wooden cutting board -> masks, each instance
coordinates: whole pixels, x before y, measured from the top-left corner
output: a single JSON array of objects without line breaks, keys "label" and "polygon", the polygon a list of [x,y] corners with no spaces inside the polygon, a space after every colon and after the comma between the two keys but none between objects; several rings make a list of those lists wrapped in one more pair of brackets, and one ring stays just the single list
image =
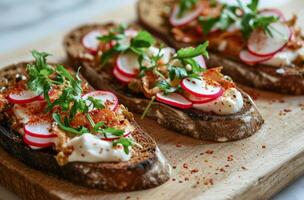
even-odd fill
[{"label": "wooden cutting board", "polygon": [[[304,96],[295,97],[275,94],[244,88],[256,99],[256,103],[265,120],[265,124],[259,132],[251,137],[240,141],[225,143],[213,143],[196,140],[165,129],[159,126],[155,122],[148,119],[143,120],[137,120],[156,140],[160,148],[173,167],[171,180],[157,188],[141,191],[125,193],[109,193],[77,186],[30,168],[17,161],[0,148],[0,184],[6,187],[25,199],[174,199],[268,199],[293,180],[304,172]],[[52,61],[65,62],[65,55],[61,45],[62,37],[66,30],[20,49],[0,56],[0,66],[11,63],[29,59],[29,50],[34,49],[45,50],[53,54]],[[135,8],[131,5],[114,12],[95,17],[92,21],[105,22],[110,20],[121,21],[130,21],[135,19]],[[304,4],[303,0],[299,0],[281,5],[284,10],[299,13]],[[304,21],[301,15],[300,22]]]}]

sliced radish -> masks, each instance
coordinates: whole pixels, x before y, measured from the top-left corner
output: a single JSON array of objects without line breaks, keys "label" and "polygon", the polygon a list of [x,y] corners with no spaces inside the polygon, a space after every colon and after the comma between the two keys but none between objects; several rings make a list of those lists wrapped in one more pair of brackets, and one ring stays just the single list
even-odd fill
[{"label": "sliced radish", "polygon": [[222,94],[219,96],[215,98],[199,97],[196,96],[191,94],[188,94],[186,98],[192,102],[194,104],[200,104],[207,103],[214,100],[219,97],[222,96],[222,95],[224,91],[225,90],[222,90]]},{"label": "sliced radish", "polygon": [[272,36],[271,36],[260,29],[256,29],[249,37],[247,46],[249,51],[253,54],[259,56],[269,56],[274,54],[281,50],[285,47],[287,43],[290,39],[292,34],[290,29],[287,25],[282,22],[276,22],[271,24],[269,28],[270,28],[272,32]]},{"label": "sliced radish", "polygon": [[[118,100],[116,96],[116,95],[111,92],[107,91],[103,91],[99,90],[98,91],[94,91],[86,94],[81,98],[86,99],[89,97],[92,97],[96,99],[100,99],[105,105],[109,107],[109,109],[114,110],[112,111],[116,110],[116,109],[118,105]],[[90,110],[92,110],[92,107],[90,107]]]},{"label": "sliced radish", "polygon": [[138,74],[139,70],[140,66],[139,68],[138,56],[134,53],[130,52],[126,52],[126,53],[119,54],[119,55],[116,60],[116,66],[118,71],[122,74],[128,77],[134,78]]},{"label": "sliced radish", "polygon": [[20,104],[24,104],[36,101],[41,100],[44,98],[39,95],[38,95],[34,92],[30,90],[25,90],[18,93],[13,93],[8,95],[8,99],[11,103]]},{"label": "sliced radish", "polygon": [[187,109],[185,108],[191,108],[192,106],[192,102],[188,100],[183,96],[177,93],[171,93],[167,95],[166,95],[163,93],[157,93],[156,95],[156,99],[161,102],[175,107]]},{"label": "sliced radish", "polygon": [[179,18],[178,16],[179,10],[180,12],[180,7],[177,5],[174,7],[171,15],[169,19],[170,22],[172,26],[181,26],[187,24],[195,19],[199,16],[203,9],[203,6],[200,4],[198,4],[195,9],[191,11],[184,14],[185,15]]},{"label": "sliced radish", "polygon": [[257,63],[266,61],[272,58],[273,56],[274,55],[266,56],[258,56],[254,55],[248,51],[246,50],[242,50],[239,55],[240,59],[244,62],[251,65]]},{"label": "sliced radish", "polygon": [[198,63],[201,68],[206,68],[206,64],[204,59],[202,55],[200,55],[193,58],[197,63]]},{"label": "sliced radish", "polygon": [[216,98],[221,95],[222,95],[223,91],[222,87],[220,86],[215,85],[207,84],[205,80],[201,79],[193,78],[184,78],[181,82],[181,87],[188,92],[198,97],[215,98]]},{"label": "sliced radish", "polygon": [[31,147],[33,149],[39,149],[48,147],[52,146],[54,142],[53,139],[54,138],[39,138],[33,137],[29,135],[25,134],[23,137],[23,139],[24,143]]},{"label": "sliced radish", "polygon": [[24,126],[24,130],[25,134],[26,134],[33,137],[40,138],[53,138],[57,137],[57,135],[53,133],[49,132],[50,128],[51,128],[51,124],[48,122],[39,122],[35,123],[31,123],[27,124]]},{"label": "sliced radish", "polygon": [[266,8],[259,11],[260,15],[268,17],[268,16],[272,16],[279,17],[280,20],[282,21],[286,21],[286,19],[284,15],[280,10],[271,8],[272,9],[268,8]]},{"label": "sliced radish", "polygon": [[[121,138],[113,135],[111,136],[107,136],[107,137],[106,139],[103,135],[101,138],[103,140],[107,141],[111,141]],[[128,133],[123,133],[125,134],[121,137],[127,137],[132,133],[130,132],[126,132]]]},{"label": "sliced radish", "polygon": [[128,77],[120,73],[117,69],[117,67],[114,67],[113,70],[113,74],[115,77],[117,79],[124,84],[128,84],[133,78]]},{"label": "sliced radish", "polygon": [[89,50],[91,54],[96,54],[97,51],[99,46],[100,42],[97,38],[100,36],[107,34],[107,31],[105,30],[94,30],[84,35],[84,37],[82,39],[82,43],[85,48]]}]

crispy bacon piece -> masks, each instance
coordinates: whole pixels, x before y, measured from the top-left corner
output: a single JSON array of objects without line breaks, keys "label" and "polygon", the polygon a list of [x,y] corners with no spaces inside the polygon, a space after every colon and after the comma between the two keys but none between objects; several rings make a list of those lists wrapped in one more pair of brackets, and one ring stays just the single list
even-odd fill
[{"label": "crispy bacon piece", "polygon": [[203,73],[203,75],[204,79],[208,81],[209,83],[214,84],[218,83],[219,84],[225,89],[234,88],[235,86],[236,88],[235,83],[228,79],[222,74],[221,73],[222,67],[218,67],[216,68],[212,68]]}]

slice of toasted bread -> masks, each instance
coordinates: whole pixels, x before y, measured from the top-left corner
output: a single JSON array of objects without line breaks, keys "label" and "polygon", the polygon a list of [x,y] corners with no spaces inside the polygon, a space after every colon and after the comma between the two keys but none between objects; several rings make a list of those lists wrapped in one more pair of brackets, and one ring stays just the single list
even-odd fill
[{"label": "slice of toasted bread", "polygon": [[[223,73],[228,75],[237,82],[258,88],[266,90],[289,94],[299,95],[304,93],[304,67],[284,67],[278,72],[276,68],[265,65],[253,65],[255,66],[248,65],[242,62],[237,58],[235,60],[221,56],[215,52],[210,52],[210,58],[207,62],[208,66],[223,66]],[[139,0],[137,7],[139,23],[144,27],[159,37],[173,47],[178,49],[179,48],[195,44],[184,43],[175,41],[170,32],[170,26],[163,16],[163,12],[171,8],[167,7],[175,0]],[[279,72],[283,70],[283,73]]]},{"label": "slice of toasted bread", "polygon": [[[249,136],[255,133],[260,128],[263,123],[263,120],[250,97],[246,93],[242,92],[244,99],[244,107],[240,112],[232,115],[221,116],[213,114],[200,112],[194,109],[188,109],[184,110],[175,108],[162,103],[156,102],[153,103],[151,108],[147,115],[155,120],[160,124],[166,127],[187,135],[200,139],[218,141],[222,142],[241,139]],[[121,102],[127,106],[130,110],[141,114],[147,106],[150,100],[142,96],[134,96],[127,92],[127,88],[116,81],[112,75],[111,70],[104,70],[100,68],[98,63],[85,61],[79,56],[87,53],[85,49],[81,45],[81,39],[83,35],[97,27],[103,29],[103,25],[92,25],[94,26],[86,25],[72,31],[65,37],[64,44],[68,55],[74,66],[83,66],[82,73],[93,86],[99,89],[109,90],[115,93],[119,98]]]},{"label": "slice of toasted bread", "polygon": [[[134,147],[134,152],[132,157],[129,161],[114,163],[116,162],[85,163],[87,162],[71,162],[63,166],[59,166],[55,158],[55,153],[51,148],[40,150],[33,150],[23,143],[22,136],[10,127],[9,120],[0,111],[0,145],[15,157],[26,164],[36,169],[49,172],[59,177],[73,182],[77,184],[89,187],[107,190],[108,191],[128,191],[145,189],[157,186],[163,183],[169,179],[170,171],[170,167],[157,146],[154,140],[137,125],[135,121],[130,122],[135,126],[135,130],[132,134],[133,138],[143,147],[141,148]],[[19,75],[24,73],[24,67],[27,63],[19,63],[21,64],[11,65],[0,71],[1,78],[0,85],[3,91],[12,83],[15,82]]]}]

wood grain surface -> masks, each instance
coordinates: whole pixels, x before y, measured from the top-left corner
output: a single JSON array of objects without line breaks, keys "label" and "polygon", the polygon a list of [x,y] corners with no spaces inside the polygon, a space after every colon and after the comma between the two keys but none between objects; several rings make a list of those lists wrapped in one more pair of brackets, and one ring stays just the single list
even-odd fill
[{"label": "wood grain surface", "polygon": [[[137,120],[156,140],[160,148],[173,167],[171,180],[159,187],[147,190],[127,193],[109,193],[77,186],[60,179],[29,168],[8,155],[4,150],[0,149],[0,184],[6,187],[25,199],[160,199],[267,199],[273,195],[304,172],[304,117],[304,96],[295,97],[259,91],[243,87],[248,92],[256,99],[256,103],[265,120],[265,124],[259,132],[253,136],[240,141],[225,143],[213,143],[196,140],[165,129],[159,126],[153,121],[148,119],[142,120]],[[50,61],[65,62],[65,55],[61,45],[62,37],[67,30],[55,35],[49,36],[45,39],[16,51],[0,55],[0,62],[1,66],[11,63],[29,59],[29,51],[33,48],[50,52],[55,56]],[[126,7],[113,13],[95,17],[92,21],[105,22],[110,20],[121,21],[130,21],[135,19],[134,7]],[[299,12],[304,5],[303,1],[299,0],[282,6],[289,16],[291,12]],[[303,22],[302,15],[299,22]]]}]

